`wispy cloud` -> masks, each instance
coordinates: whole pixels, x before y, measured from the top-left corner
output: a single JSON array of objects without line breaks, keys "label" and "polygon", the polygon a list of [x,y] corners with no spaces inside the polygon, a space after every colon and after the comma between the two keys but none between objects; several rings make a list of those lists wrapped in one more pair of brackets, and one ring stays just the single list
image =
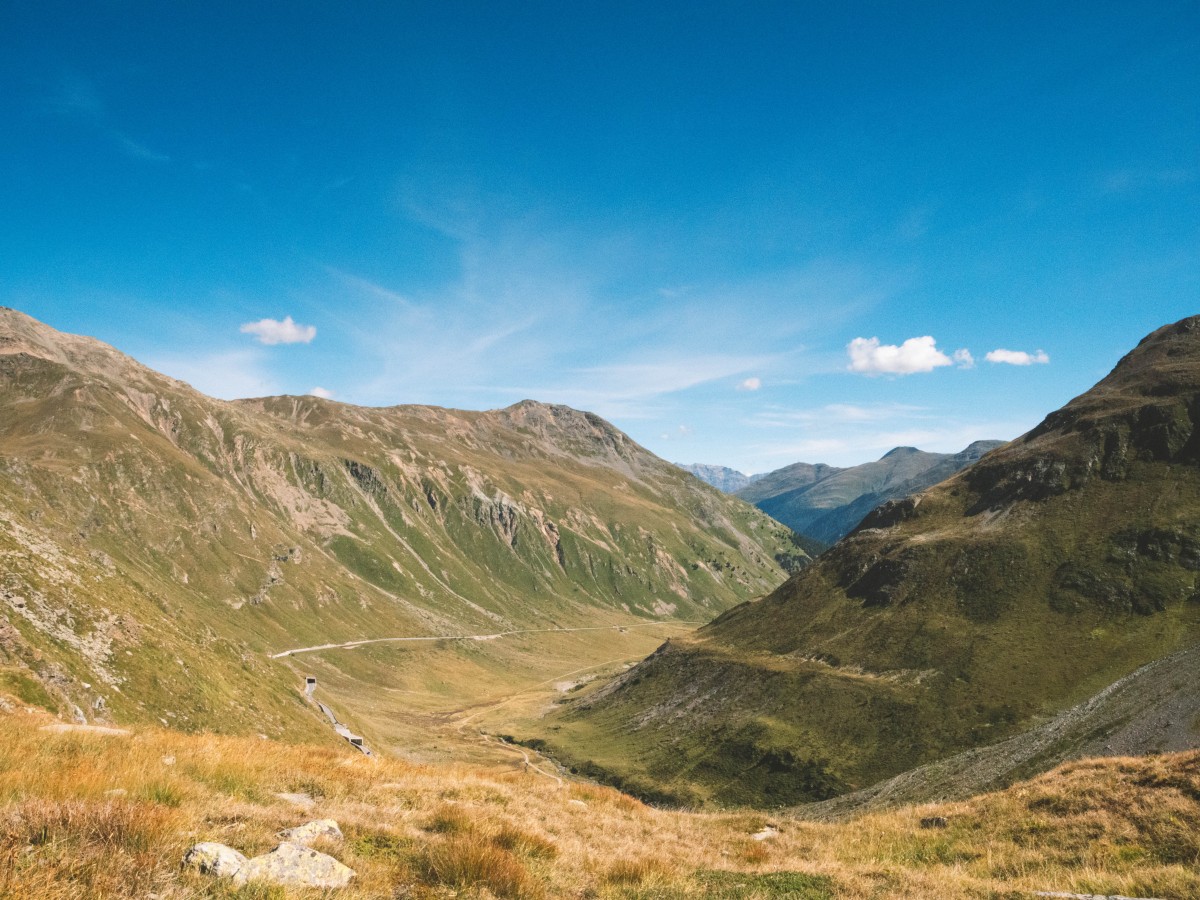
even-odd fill
[{"label": "wispy cloud", "polygon": [[931,335],[909,338],[900,345],[883,345],[877,337],[867,338],[857,337],[846,346],[850,360],[849,371],[870,375],[887,374],[904,375],[930,372],[939,367],[953,365],[951,358],[937,349],[935,340]]},{"label": "wispy cloud", "polygon": [[775,428],[810,426],[814,424],[857,424],[928,418],[931,414],[927,407],[895,403],[866,405],[846,403],[833,403],[818,407],[803,409],[789,409],[773,408],[764,410],[747,419],[747,423],[756,426]]},{"label": "wispy cloud", "polygon": [[1126,194],[1150,189],[1178,187],[1187,185],[1197,180],[1200,175],[1200,169],[1180,166],[1179,167],[1115,170],[1104,174],[1100,180],[1100,192],[1106,194]]},{"label": "wispy cloud", "polygon": [[1005,364],[1017,366],[1027,366],[1035,364],[1047,364],[1051,361],[1047,353],[1040,349],[1032,353],[1024,351],[1016,351],[1000,348],[987,353],[985,358],[989,362],[999,364]]},{"label": "wispy cloud", "polygon": [[969,350],[965,348],[960,348],[953,353],[952,357],[958,368],[963,369],[967,369],[974,368],[975,364],[975,359]]},{"label": "wispy cloud", "polygon": [[756,443],[749,450],[769,468],[777,467],[797,461],[838,465],[853,465],[877,458],[898,446],[913,446],[925,451],[946,453],[957,452],[976,440],[987,439],[1011,439],[1029,429],[1035,422],[981,419],[963,423],[921,428],[888,428],[836,429],[824,434],[808,432],[791,440],[785,439]]},{"label": "wispy cloud", "polygon": [[170,376],[186,382],[198,390],[210,396],[226,400],[274,395],[281,392],[280,384],[268,368],[262,351],[251,349],[198,355],[172,353],[148,357],[143,361],[149,366]]},{"label": "wispy cloud", "polygon": [[737,389],[741,391],[758,391],[762,386],[762,380],[757,377],[749,377],[740,382],[737,386]]},{"label": "wispy cloud", "polygon": [[74,72],[63,73],[57,88],[47,101],[46,106],[52,112],[84,122],[93,127],[116,148],[132,159],[159,164],[170,162],[170,156],[153,149],[143,142],[132,137],[112,123],[104,102],[93,83]]},{"label": "wispy cloud", "polygon": [[316,337],[317,331],[316,327],[311,325],[298,325],[290,315],[281,320],[267,318],[241,325],[239,332],[253,335],[259,343],[267,345],[309,343]]},{"label": "wispy cloud", "polygon": [[110,133],[120,149],[128,155],[134,158],[156,163],[170,162],[170,156],[153,150],[123,133],[115,130]]},{"label": "wispy cloud", "polygon": [[415,308],[416,304],[410,299],[374,281],[330,266],[325,266],[326,272],[346,286],[376,298],[410,309]]},{"label": "wispy cloud", "polygon": [[74,72],[63,72],[56,89],[47,100],[48,107],[55,112],[98,121],[104,116],[105,107],[93,83]]},{"label": "wispy cloud", "polygon": [[333,391],[320,386],[315,386],[308,391],[309,395],[324,399],[332,399],[335,395]]}]

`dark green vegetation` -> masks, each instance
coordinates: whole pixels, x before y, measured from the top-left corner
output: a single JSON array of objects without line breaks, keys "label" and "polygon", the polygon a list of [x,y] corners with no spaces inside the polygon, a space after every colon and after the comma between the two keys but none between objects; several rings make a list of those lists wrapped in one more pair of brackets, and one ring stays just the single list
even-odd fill
[{"label": "dark green vegetation", "polygon": [[[174,727],[328,739],[329,731],[296,694],[297,673],[266,654],[303,646],[376,637],[479,634],[667,620],[703,620],[782,582],[775,556],[796,551],[786,530],[750,506],[698,483],[592,414],[529,402],[485,413],[423,407],[358,408],[305,396],[221,403],[147,369],[100,342],[59,333],[15,311],[0,309],[0,681],[15,695],[80,718],[167,722]],[[447,644],[463,679],[493,680],[495,671],[516,671],[513,653],[536,662],[542,649],[511,642]],[[396,646],[381,646],[319,669],[359,701],[401,657]],[[426,685],[418,671],[402,687],[413,692],[445,690],[446,658]]]},{"label": "dark green vegetation", "polygon": [[1200,644],[1193,644],[1185,649],[1155,660],[1084,701],[1008,739],[938,760],[861,790],[802,807],[797,811],[806,818],[822,820],[841,819],[872,811],[934,801],[964,799],[1009,786],[1023,778],[1032,777],[1064,761],[1106,756],[1132,756],[1194,749],[1198,741],[1197,728],[1200,722]]},{"label": "dark green vegetation", "polygon": [[928,453],[912,447],[897,447],[876,461],[844,469],[818,464],[797,463],[757,478],[753,483],[733,492],[817,544],[826,546],[834,543],[855,528],[869,512],[888,500],[896,500],[918,493],[943,481],[1004,442],[986,440],[975,442],[957,454]]},{"label": "dark green vegetation", "polygon": [[[555,753],[644,795],[679,801],[780,805],[825,800],[962,751],[1003,741],[1088,698],[1139,667],[1193,645],[1200,631],[1200,316],[1152,333],[1094,388],[1047,418],[1040,426],[918,497],[891,502],[872,512],[856,531],[764,600],[736,607],[690,638],[669,641],[642,664],[591,693],[581,693],[544,736]],[[1094,728],[1052,740],[1001,772],[1028,774],[1081,747],[1093,753],[1129,716],[1117,712],[1091,721]],[[1128,731],[1120,753],[1157,749],[1158,735]],[[1190,671],[1182,668],[1172,691],[1195,689]],[[1181,725],[1185,739],[1195,740],[1195,719]]]}]

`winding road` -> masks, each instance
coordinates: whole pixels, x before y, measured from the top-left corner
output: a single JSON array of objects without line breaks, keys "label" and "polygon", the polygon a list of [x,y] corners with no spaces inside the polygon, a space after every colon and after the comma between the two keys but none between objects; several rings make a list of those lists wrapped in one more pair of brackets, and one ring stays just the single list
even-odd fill
[{"label": "winding road", "polygon": [[276,659],[306,653],[335,649],[351,649],[370,644],[393,642],[427,642],[460,640],[487,641],[516,635],[579,632],[610,630],[650,627],[675,626],[686,627],[703,625],[708,623],[700,621],[669,620],[663,621],[568,628],[523,629],[476,635],[443,635],[408,637],[391,637],[359,640],[340,643],[331,643],[287,650],[277,653],[271,654],[269,658]]}]

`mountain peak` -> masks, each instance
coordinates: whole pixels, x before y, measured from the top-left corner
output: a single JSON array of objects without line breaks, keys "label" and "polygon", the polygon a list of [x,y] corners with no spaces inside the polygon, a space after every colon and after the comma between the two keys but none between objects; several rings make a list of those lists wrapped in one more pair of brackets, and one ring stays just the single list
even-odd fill
[{"label": "mountain peak", "polygon": [[1136,462],[1197,463],[1200,453],[1200,316],[1192,316],[1153,331],[1119,362],[1108,376],[1060,409],[1051,413],[1032,431],[992,453],[963,474],[980,497],[974,511],[996,510],[1018,500],[1038,500],[1074,489],[1094,477],[1122,480]]},{"label": "mountain peak", "polygon": [[96,338],[59,331],[20,311],[0,306],[0,357],[22,355],[51,362],[71,370],[105,377],[127,386],[133,382],[141,386],[161,378],[179,388],[182,383],[153,371],[110,345]]},{"label": "mountain peak", "polygon": [[914,455],[922,452],[918,448],[910,446],[897,446],[883,455],[881,459]]}]

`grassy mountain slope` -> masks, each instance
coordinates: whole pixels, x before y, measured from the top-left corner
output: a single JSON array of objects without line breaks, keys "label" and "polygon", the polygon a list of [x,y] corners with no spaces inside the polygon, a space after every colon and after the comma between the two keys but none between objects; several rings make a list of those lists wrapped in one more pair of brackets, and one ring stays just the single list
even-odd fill
[{"label": "grassy mountain slope", "polygon": [[761,501],[790,492],[804,489],[844,470],[824,464],[811,464],[800,462],[764,474],[754,482],[739,491],[738,495],[743,499],[756,505]]},{"label": "grassy mountain slope", "polygon": [[549,734],[550,745],[580,765],[650,794],[688,801],[785,804],[834,797],[963,750],[1003,740],[1096,693],[1141,666],[1200,640],[1200,316],[1158,330],[1124,358],[1107,378],[1029,432],[920,496],[881,506],[851,535],[763,601],[742,605],[687,639],[671,640],[641,665],[577,702]]},{"label": "grassy mountain slope", "polygon": [[[840,506],[835,506],[820,514],[807,525],[807,536],[831,545],[851,532],[872,510],[890,500],[898,500],[921,492],[945,480],[966,466],[978,460],[986,453],[1002,445],[1002,441],[983,440],[974,442],[962,451],[954,454],[923,454],[918,451],[911,455],[941,457],[930,465],[905,478],[907,466],[899,466],[887,475],[878,486]],[[802,506],[817,500],[816,492],[809,492],[813,495],[797,498]],[[759,506],[770,514],[773,501],[767,501]],[[905,452],[913,448],[898,448],[883,459],[887,460],[898,451]],[[841,480],[844,475],[840,474],[830,481]],[[843,487],[838,493],[847,493]]]},{"label": "grassy mountain slope", "polygon": [[306,396],[221,403],[154,372],[96,341],[59,333],[13,310],[0,310],[0,681],[30,697],[49,696],[64,714],[314,738],[328,731],[295,696],[295,671],[266,659],[267,652],[323,643],[399,635],[488,634],[512,630],[710,618],[727,607],[770,590],[784,578],[773,557],[794,550],[784,529],[748,505],[700,484],[592,414],[530,402],[486,413],[424,407],[358,408]]},{"label": "grassy mountain slope", "polygon": [[1200,745],[1200,656],[1200,643],[1156,660],[1117,681],[1090,698],[1006,740],[970,750],[913,769],[859,791],[799,807],[797,813],[811,819],[838,819],[909,804],[967,798],[1005,787],[1068,760],[1190,750]]},{"label": "grassy mountain slope", "polygon": [[[835,900],[1027,897],[1037,890],[1184,900],[1200,894],[1200,754],[1074,763],[1013,789],[964,802],[900,809],[842,824],[821,824],[761,813],[711,814],[658,811],[606,787],[560,783],[533,772],[416,766],[392,759],[370,759],[327,748],[141,728],[127,735],[43,732],[50,717],[26,712],[0,697],[0,896],[68,900],[83,896],[118,898],[316,897],[334,894],[255,886],[236,891],[226,882],[180,869],[185,850],[197,841],[219,841],[253,856],[275,847],[280,831],[320,817],[337,820],[345,839],[316,845],[354,869],[356,878],[335,896],[347,898],[446,897],[763,900]],[[945,828],[922,828],[922,818],[944,818]],[[283,795],[308,795],[311,803],[301,806]]]}]

